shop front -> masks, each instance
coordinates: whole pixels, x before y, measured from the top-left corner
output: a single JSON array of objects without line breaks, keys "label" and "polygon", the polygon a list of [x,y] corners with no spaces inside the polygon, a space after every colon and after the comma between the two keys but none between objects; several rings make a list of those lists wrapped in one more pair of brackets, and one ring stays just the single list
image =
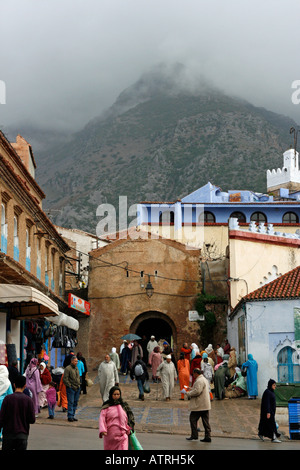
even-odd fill
[{"label": "shop front", "polygon": [[[37,289],[28,285],[6,284],[0,284],[0,362],[7,365],[14,361],[18,362],[20,371],[23,372],[27,357],[28,340],[26,334],[29,325],[35,323],[39,325],[34,332],[36,337],[35,339],[41,337],[41,325],[45,318],[49,316],[55,317],[59,316],[58,305],[48,296]],[[38,342],[36,340],[34,352],[37,353]]]}]

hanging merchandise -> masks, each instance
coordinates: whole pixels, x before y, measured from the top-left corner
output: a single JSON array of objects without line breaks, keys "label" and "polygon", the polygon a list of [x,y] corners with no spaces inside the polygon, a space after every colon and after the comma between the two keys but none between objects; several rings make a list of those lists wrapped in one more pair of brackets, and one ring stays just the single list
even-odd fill
[{"label": "hanging merchandise", "polygon": [[12,364],[13,362],[17,362],[17,356],[16,345],[14,344],[8,344],[6,345],[7,349],[7,356],[8,364]]},{"label": "hanging merchandise", "polygon": [[70,329],[64,326],[57,326],[53,342],[52,343],[52,348],[75,348],[78,342],[77,339],[76,335],[76,331]]},{"label": "hanging merchandise", "polygon": [[64,343],[62,331],[62,327],[58,326],[56,329],[55,335],[54,336],[54,340],[53,340],[51,349],[54,348],[60,348],[64,347]]}]

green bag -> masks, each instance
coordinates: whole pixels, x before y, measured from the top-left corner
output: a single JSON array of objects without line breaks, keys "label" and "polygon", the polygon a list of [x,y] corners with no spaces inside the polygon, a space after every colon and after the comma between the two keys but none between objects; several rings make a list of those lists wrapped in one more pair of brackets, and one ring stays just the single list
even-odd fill
[{"label": "green bag", "polygon": [[150,393],[150,386],[148,381],[145,381],[143,385],[144,394],[145,393]]},{"label": "green bag", "polygon": [[134,432],[130,434],[128,440],[129,447],[127,448],[130,450],[143,450],[142,446],[141,445],[136,436],[135,432]]}]

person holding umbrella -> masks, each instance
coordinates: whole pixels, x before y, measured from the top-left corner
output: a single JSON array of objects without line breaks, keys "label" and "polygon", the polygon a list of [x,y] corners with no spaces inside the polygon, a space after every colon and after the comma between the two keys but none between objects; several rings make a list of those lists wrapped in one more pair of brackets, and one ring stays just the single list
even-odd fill
[{"label": "person holding umbrella", "polygon": [[128,343],[125,339],[124,344],[124,346],[120,355],[120,360],[121,364],[120,373],[125,376],[128,374],[130,367],[131,358],[132,352],[128,345]]}]

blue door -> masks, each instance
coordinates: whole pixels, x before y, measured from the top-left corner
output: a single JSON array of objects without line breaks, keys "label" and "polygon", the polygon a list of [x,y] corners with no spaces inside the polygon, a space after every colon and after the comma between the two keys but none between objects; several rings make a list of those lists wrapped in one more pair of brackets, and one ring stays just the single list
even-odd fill
[{"label": "blue door", "polygon": [[297,354],[295,350],[288,346],[284,348],[279,352],[278,357],[278,382],[283,383],[296,383],[300,382],[300,367],[299,362],[297,363],[295,362]]}]

